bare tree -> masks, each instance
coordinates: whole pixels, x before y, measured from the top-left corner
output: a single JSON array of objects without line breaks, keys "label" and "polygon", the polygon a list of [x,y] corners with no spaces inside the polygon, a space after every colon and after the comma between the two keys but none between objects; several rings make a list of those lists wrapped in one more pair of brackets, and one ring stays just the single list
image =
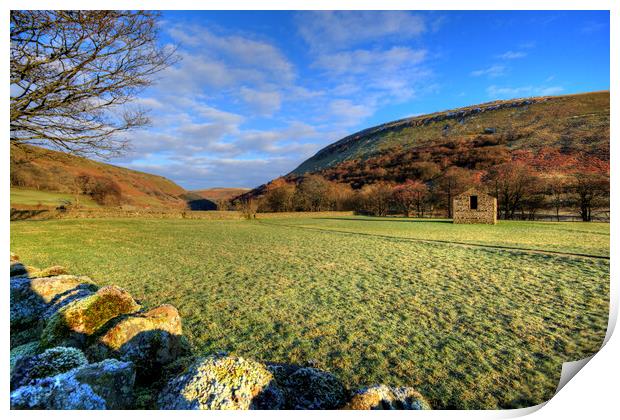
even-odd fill
[{"label": "bare tree", "polygon": [[303,211],[309,211],[313,212],[330,210],[330,202],[329,198],[330,182],[321,176],[314,174],[304,176],[295,191],[294,201],[297,208]]},{"label": "bare tree", "polygon": [[446,204],[449,219],[453,217],[452,201],[455,196],[460,193],[475,185],[476,181],[474,174],[470,171],[466,169],[458,167],[450,167],[435,181],[435,189],[440,197]]},{"label": "bare tree", "polygon": [[360,209],[367,213],[377,216],[386,216],[389,210],[393,192],[393,186],[383,182],[366,185],[360,190]]},{"label": "bare tree", "polygon": [[78,154],[93,154],[101,156],[120,153],[127,141],[117,136],[123,132],[149,123],[145,110],[127,106],[138,92],[152,83],[154,74],[172,64],[177,59],[173,47],[159,47],[157,40],[158,34],[157,23],[158,13],[145,11],[11,11],[10,30],[10,84],[11,90],[10,113],[11,145],[27,144],[51,145],[56,148]]},{"label": "bare tree", "polygon": [[573,192],[575,196],[575,203],[579,211],[582,221],[587,222],[592,221],[593,209],[609,206],[609,202],[610,180],[608,175],[604,174],[588,172],[575,173],[569,187]]},{"label": "bare tree", "polygon": [[221,211],[225,211],[229,210],[230,206],[230,200],[225,198],[220,198],[216,200],[216,202],[217,210]]},{"label": "bare tree", "polygon": [[256,214],[258,210],[259,204],[257,201],[252,198],[240,199],[236,204],[237,209],[245,219],[250,220],[256,218]]},{"label": "bare tree", "polygon": [[552,173],[544,178],[546,193],[549,198],[550,203],[555,212],[556,220],[560,222],[560,209],[568,203],[567,194],[570,179],[566,175],[559,173]]}]

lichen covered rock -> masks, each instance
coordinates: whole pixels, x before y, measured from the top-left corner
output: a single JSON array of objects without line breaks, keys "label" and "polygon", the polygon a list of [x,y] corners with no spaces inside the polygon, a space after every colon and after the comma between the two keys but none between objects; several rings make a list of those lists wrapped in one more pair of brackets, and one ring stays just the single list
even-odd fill
[{"label": "lichen covered rock", "polygon": [[50,377],[38,380],[34,384],[21,387],[11,393],[10,398],[11,409],[46,409],[61,410],[76,409],[87,410],[106,409],[105,400],[93,392],[92,388],[89,385],[78,382],[73,376],[66,374],[62,374],[54,377]]},{"label": "lichen covered rock", "polygon": [[415,389],[407,387],[390,387],[383,385],[377,385],[372,387],[361,389],[355,393],[344,408],[352,410],[427,410],[432,408],[427,400],[418,392]]},{"label": "lichen covered rock", "polygon": [[339,379],[330,373],[315,368],[307,367],[302,367],[278,382],[284,389],[286,394],[287,408],[292,409],[334,409],[339,408],[345,403],[346,393],[346,389]]},{"label": "lichen covered rock", "polygon": [[38,352],[38,341],[32,341],[15,347],[10,350],[10,372],[12,373],[16,364],[20,359],[30,357],[36,355]]},{"label": "lichen covered rock", "polygon": [[60,373],[66,372],[89,363],[85,356],[80,350],[70,347],[56,347],[47,350],[42,353],[28,357],[23,357],[17,360],[11,374],[11,389],[15,389],[30,383],[35,379],[54,376]]},{"label": "lichen covered rock", "polygon": [[92,291],[96,291],[97,287],[89,277],[84,276],[62,275],[56,275],[49,277],[35,278],[31,280],[31,290],[35,293],[47,304],[51,304],[65,299],[73,291],[83,288],[87,288]]},{"label": "lichen covered rock", "polygon": [[97,287],[90,278],[83,276],[60,275],[51,277],[43,278],[15,277],[10,280],[11,311],[11,327],[16,327],[16,332],[25,326],[32,328],[42,317],[46,318],[65,305],[72,301],[95,292]]},{"label": "lichen covered rock", "polygon": [[104,334],[100,337],[98,341],[107,347],[114,350],[119,350],[128,343],[135,337],[144,331],[159,330],[165,331],[177,335],[182,335],[182,330],[181,319],[177,310],[173,305],[162,305],[146,312],[132,314],[124,317]]},{"label": "lichen covered rock", "polygon": [[183,373],[169,382],[160,394],[158,404],[160,409],[277,409],[283,406],[284,398],[280,389],[276,386],[271,373],[265,366],[259,363],[238,357],[218,356],[212,356],[200,359]]},{"label": "lichen covered rock", "polygon": [[10,397],[12,409],[125,409],[132,406],[135,371],[131,363],[114,360],[106,360],[101,362],[79,367],[57,375],[35,380],[28,385],[23,386],[12,392]]},{"label": "lichen covered rock", "polygon": [[89,353],[98,358],[107,357],[112,357],[135,362],[139,377],[148,378],[157,375],[163,366],[189,353],[189,345],[187,341],[182,335],[181,317],[175,307],[171,305],[163,305],[146,312],[127,315],[122,317],[103,334],[97,338],[96,343],[89,348]]},{"label": "lichen covered rock", "polygon": [[136,375],[134,363],[110,359],[87,365],[71,371],[72,374],[78,382],[88,384],[94,392],[105,400],[106,408],[111,409],[124,409],[131,408],[134,396],[133,393]]},{"label": "lichen covered rock", "polygon": [[55,276],[64,275],[68,273],[65,268],[57,265],[43,269],[30,272],[29,275],[32,278],[41,278]]},{"label": "lichen covered rock", "polygon": [[73,301],[56,312],[48,321],[41,335],[41,347],[46,348],[63,345],[82,347],[87,337],[92,335],[107,322],[117,316],[137,311],[140,307],[126,291],[115,286],[108,286],[100,289],[95,293],[82,299]]},{"label": "lichen covered rock", "polygon": [[31,289],[31,280],[27,277],[12,277],[10,280],[10,318],[11,334],[30,328],[36,323],[46,307],[45,302]]},{"label": "lichen covered rock", "polygon": [[41,331],[41,329],[38,325],[32,328],[17,330],[11,326],[10,337],[10,348],[13,349],[19,346],[35,341],[37,341],[37,346]]}]

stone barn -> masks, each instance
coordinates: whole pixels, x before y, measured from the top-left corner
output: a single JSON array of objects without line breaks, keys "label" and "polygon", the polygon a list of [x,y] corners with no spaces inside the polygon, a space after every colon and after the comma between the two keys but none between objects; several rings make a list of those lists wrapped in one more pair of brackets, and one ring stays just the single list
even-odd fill
[{"label": "stone barn", "polygon": [[497,199],[479,190],[473,188],[456,196],[453,200],[453,223],[464,224],[497,224]]}]

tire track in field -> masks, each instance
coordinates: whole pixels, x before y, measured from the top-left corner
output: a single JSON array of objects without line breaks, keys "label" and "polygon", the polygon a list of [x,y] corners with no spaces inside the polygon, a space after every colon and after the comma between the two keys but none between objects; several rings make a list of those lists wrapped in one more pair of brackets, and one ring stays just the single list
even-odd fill
[{"label": "tire track in field", "polygon": [[489,245],[464,242],[433,239],[427,239],[411,238],[369,233],[361,232],[355,232],[343,230],[325,228],[321,228],[299,225],[292,225],[281,223],[271,223],[256,219],[259,224],[270,226],[295,228],[297,229],[322,232],[327,233],[334,233],[378,238],[385,239],[395,240],[403,242],[414,242],[436,244],[452,245],[473,248],[502,250],[513,252],[539,254],[557,256],[579,257],[595,259],[610,260],[610,256],[595,255],[591,254],[556,251],[524,248],[501,245]]}]

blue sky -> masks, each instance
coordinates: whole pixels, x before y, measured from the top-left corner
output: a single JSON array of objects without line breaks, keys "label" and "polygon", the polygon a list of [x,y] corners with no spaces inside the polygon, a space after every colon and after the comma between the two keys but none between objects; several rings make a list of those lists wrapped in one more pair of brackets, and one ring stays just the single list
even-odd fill
[{"label": "blue sky", "polygon": [[395,119],[499,99],[531,96],[564,94],[609,89],[609,13],[588,11],[445,12],[386,11],[362,12],[266,12],[164,11],[161,26],[162,43],[178,44],[181,61],[158,75],[157,83],[140,94],[135,104],[151,111],[152,125],[129,135],[132,151],[112,163],[165,176],[188,189],[216,187],[254,187],[288,172],[323,147],[352,132]]}]

